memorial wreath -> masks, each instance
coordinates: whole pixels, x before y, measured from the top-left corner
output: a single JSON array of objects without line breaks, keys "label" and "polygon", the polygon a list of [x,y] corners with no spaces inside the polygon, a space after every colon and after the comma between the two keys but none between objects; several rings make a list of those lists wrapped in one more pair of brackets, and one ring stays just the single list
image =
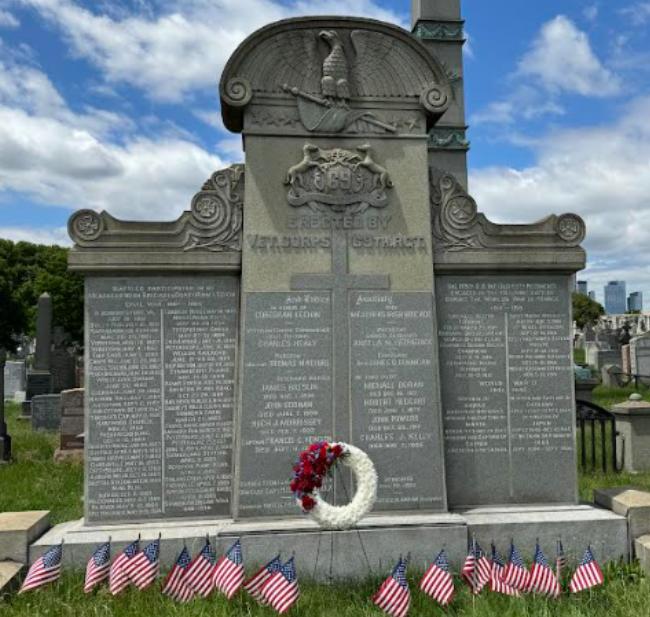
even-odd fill
[{"label": "memorial wreath", "polygon": [[[290,486],[299,506],[307,513],[322,527],[328,529],[349,529],[370,512],[376,500],[377,492],[377,474],[374,466],[367,454],[355,446],[342,442],[331,443],[319,442],[311,445],[300,454],[297,462],[294,467]],[[350,503],[345,506],[334,506],[327,502],[319,492],[325,478],[340,462],[351,469],[355,477],[357,489]]]}]

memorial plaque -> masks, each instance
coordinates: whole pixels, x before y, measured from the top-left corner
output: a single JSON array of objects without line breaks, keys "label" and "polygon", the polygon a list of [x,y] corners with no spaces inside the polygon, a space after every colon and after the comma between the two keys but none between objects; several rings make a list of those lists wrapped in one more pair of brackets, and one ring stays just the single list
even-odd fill
[{"label": "memorial plaque", "polygon": [[377,507],[387,510],[422,509],[439,509],[444,506],[444,477],[441,460],[431,454],[442,450],[442,443],[439,416],[431,411],[437,408],[438,394],[434,349],[433,302],[431,294],[417,293],[383,293],[352,292],[351,297],[350,325],[351,341],[352,434],[354,442],[367,452],[375,462],[379,479]]},{"label": "memorial plaque", "polygon": [[89,278],[86,283],[88,377],[86,387],[88,414],[86,440],[86,520],[91,523],[178,517],[226,516],[230,513],[233,401],[239,292],[235,277],[193,276],[153,277]]},{"label": "memorial plaque", "polygon": [[61,399],[60,395],[52,394],[46,395],[38,395],[33,397],[31,401],[31,426],[32,430],[59,430],[61,423]]},{"label": "memorial plaque", "polygon": [[296,514],[292,494],[287,490],[288,478],[297,455],[308,443],[320,440],[332,440],[336,421],[332,406],[332,342],[331,303],[329,293],[249,293],[246,302],[247,325],[244,331],[244,370],[248,376],[247,386],[242,393],[244,407],[251,412],[241,419],[240,455],[251,464],[242,466],[239,481],[239,511],[242,516]]},{"label": "memorial plaque", "polygon": [[451,506],[556,502],[574,503],[577,499],[572,357],[571,352],[571,299],[567,277],[563,276],[444,276],[437,279],[441,384],[442,391],[448,497]]},{"label": "memorial plaque", "polygon": [[85,389],[73,389],[61,392],[61,433],[60,450],[75,450],[84,448],[84,439],[82,435],[85,429],[84,421],[85,415],[84,401],[85,399]]}]

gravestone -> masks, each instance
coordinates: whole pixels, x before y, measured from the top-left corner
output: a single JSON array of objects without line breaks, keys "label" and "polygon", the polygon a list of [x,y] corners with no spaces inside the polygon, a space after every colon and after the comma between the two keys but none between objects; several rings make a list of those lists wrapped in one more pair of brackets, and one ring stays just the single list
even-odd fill
[{"label": "gravestone", "polygon": [[647,334],[633,339],[630,343],[630,359],[631,373],[637,375],[645,376],[646,377],[650,376],[650,335]]},{"label": "gravestone", "polygon": [[25,391],[25,361],[7,361],[4,370],[4,400],[13,400],[17,392]]},{"label": "gravestone", "polygon": [[44,395],[37,395],[32,398],[31,403],[31,426],[32,430],[59,430],[61,425],[61,396],[58,394],[48,394]]},{"label": "gravestone", "polygon": [[73,389],[76,384],[76,363],[75,358],[68,348],[69,336],[61,326],[55,326],[53,329],[53,347],[51,354],[52,392],[57,394],[65,390]]},{"label": "gravestone", "polygon": [[[447,544],[456,561],[462,558],[472,526],[499,527],[504,508],[514,520],[525,519],[520,532],[534,545],[535,533],[557,538],[567,511],[575,524],[569,542],[577,545],[604,520],[577,505],[571,299],[571,277],[585,265],[583,221],[575,214],[552,215],[532,225],[498,225],[486,219],[467,190],[462,85],[463,28],[457,2],[429,3],[422,1],[412,35],[390,24],[356,18],[312,17],[287,20],[258,30],[238,47],[223,71],[220,87],[222,117],[227,130],[245,135],[246,163],[215,172],[192,199],[189,210],[171,223],[118,221],[105,212],[79,211],[70,218],[70,269],[86,276],[86,525],[105,526],[182,518],[193,539],[200,534],[191,519],[207,518],[225,536],[243,536],[251,561],[266,559],[269,546],[295,549],[301,566],[313,568],[313,524],[304,520],[287,485],[297,453],[318,439],[349,441],[369,453],[380,477],[375,515],[359,524],[374,565],[393,558],[396,550],[415,550],[416,560],[430,559],[430,546]],[[610,515],[611,556],[626,552],[620,540],[625,521]],[[345,472],[334,480],[330,501],[342,504],[353,485]],[[358,572],[366,567],[356,547],[346,552],[346,567]],[[332,534],[332,546],[349,548],[353,532]]]},{"label": "gravestone", "polygon": [[84,389],[73,389],[61,392],[61,431],[60,450],[64,451],[71,450],[79,450],[84,448],[84,439],[82,436],[85,430],[84,421],[85,414],[84,407],[85,392]]},{"label": "gravestone", "polygon": [[22,406],[23,417],[29,417],[31,413],[31,401],[34,396],[52,393],[51,353],[52,339],[52,301],[49,294],[44,293],[39,297],[37,307],[36,350],[34,364],[27,374],[26,399]]},{"label": "gravestone", "polygon": [[[4,414],[5,413],[4,396],[3,400],[0,404],[0,464],[4,464],[11,461],[11,438],[8,432]],[[5,388],[4,384],[5,374],[6,350],[4,348],[0,348],[0,391],[4,392]]]},{"label": "gravestone", "polygon": [[622,346],[621,351],[622,372],[626,374],[632,374],[631,355],[631,348],[629,344]]}]

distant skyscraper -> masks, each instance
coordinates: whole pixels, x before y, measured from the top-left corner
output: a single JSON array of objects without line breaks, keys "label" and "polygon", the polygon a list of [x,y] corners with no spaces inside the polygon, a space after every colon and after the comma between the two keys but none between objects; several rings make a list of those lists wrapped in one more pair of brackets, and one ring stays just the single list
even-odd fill
[{"label": "distant skyscraper", "polygon": [[586,281],[577,281],[576,290],[579,294],[587,296],[588,294],[588,282]]},{"label": "distant skyscraper", "polygon": [[642,292],[631,292],[628,298],[628,311],[643,311],[643,299]]},{"label": "distant skyscraper", "polygon": [[596,292],[594,291],[589,291],[588,294],[589,298],[594,301],[598,301],[596,299]]},{"label": "distant skyscraper", "polygon": [[605,310],[607,314],[624,314],[627,310],[627,306],[626,281],[611,281],[604,287]]}]

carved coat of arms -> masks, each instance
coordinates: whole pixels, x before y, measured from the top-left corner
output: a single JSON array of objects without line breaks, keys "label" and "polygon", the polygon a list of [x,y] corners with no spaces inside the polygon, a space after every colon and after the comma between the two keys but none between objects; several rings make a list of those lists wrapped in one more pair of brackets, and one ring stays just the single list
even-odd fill
[{"label": "carved coat of arms", "polygon": [[369,208],[384,208],[388,203],[387,190],[393,186],[387,170],[373,160],[370,146],[366,144],[357,148],[356,152],[341,149],[323,150],[312,144],[307,143],[303,148],[303,160],[289,169],[284,183],[290,186],[287,198],[290,205],[296,207],[308,205],[315,212],[329,212],[355,214],[363,212]]}]

